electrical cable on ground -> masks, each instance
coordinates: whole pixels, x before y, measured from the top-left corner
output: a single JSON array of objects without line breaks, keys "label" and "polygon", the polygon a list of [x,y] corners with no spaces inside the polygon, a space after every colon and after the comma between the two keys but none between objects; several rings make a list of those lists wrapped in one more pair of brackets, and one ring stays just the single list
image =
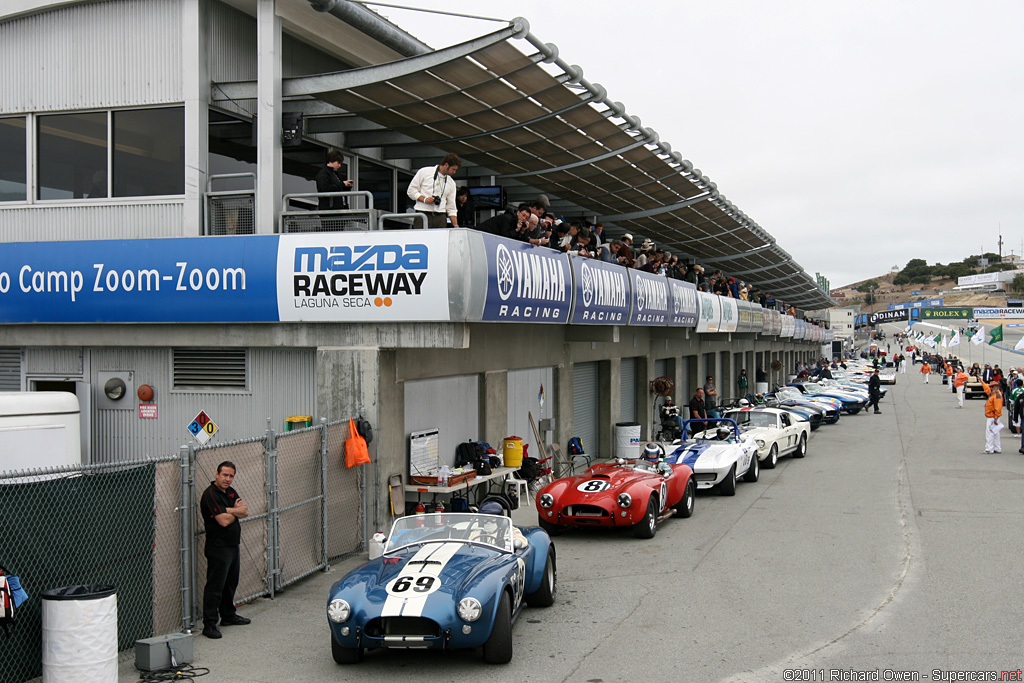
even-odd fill
[{"label": "electrical cable on ground", "polygon": [[195,667],[191,665],[184,665],[182,666],[157,671],[141,672],[139,680],[145,683],[161,683],[167,681],[193,681],[197,678],[211,673],[208,667]]}]

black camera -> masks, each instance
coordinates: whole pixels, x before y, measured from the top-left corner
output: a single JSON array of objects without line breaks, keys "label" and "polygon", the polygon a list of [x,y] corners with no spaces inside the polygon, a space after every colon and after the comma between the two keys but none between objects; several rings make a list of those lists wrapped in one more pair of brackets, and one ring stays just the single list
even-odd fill
[{"label": "black camera", "polygon": [[442,198],[439,196],[435,196],[433,197],[434,203],[434,205],[439,206],[440,206],[442,202]]}]

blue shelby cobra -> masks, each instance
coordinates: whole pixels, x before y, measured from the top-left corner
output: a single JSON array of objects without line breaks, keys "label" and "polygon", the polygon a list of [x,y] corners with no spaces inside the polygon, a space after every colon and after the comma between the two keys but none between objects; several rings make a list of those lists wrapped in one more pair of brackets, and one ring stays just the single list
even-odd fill
[{"label": "blue shelby cobra", "polygon": [[553,605],[556,589],[555,549],[548,534],[539,528],[521,529],[512,525],[508,517],[482,514],[438,513],[399,518],[394,524],[382,556],[350,572],[330,588],[327,604],[333,658],[341,664],[362,661],[364,650],[378,648],[483,648],[483,659],[489,663],[508,663],[512,657],[511,628],[524,604],[543,607]]}]

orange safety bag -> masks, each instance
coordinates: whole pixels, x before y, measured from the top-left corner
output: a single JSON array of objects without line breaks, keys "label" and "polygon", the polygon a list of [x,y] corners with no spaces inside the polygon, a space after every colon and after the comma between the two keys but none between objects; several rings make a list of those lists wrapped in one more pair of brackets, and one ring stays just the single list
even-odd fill
[{"label": "orange safety bag", "polygon": [[359,465],[366,464],[371,462],[366,441],[357,430],[354,420],[350,417],[350,437],[346,440],[345,447],[345,458],[346,468],[350,468]]}]

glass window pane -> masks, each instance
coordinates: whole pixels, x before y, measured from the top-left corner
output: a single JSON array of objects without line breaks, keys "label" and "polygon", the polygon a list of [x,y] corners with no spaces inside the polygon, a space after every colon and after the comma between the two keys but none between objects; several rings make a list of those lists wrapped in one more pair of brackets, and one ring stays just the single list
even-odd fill
[{"label": "glass window pane", "polygon": [[64,199],[90,197],[106,197],[107,155],[107,112],[48,115],[38,117],[38,199]]},{"label": "glass window pane", "polygon": [[135,196],[184,195],[184,109],[180,107],[169,108],[113,111],[113,196],[120,197]]},{"label": "glass window pane", "polygon": [[28,184],[25,169],[25,116],[9,119],[0,119],[0,202],[25,202],[28,198]]},{"label": "glass window pane", "polygon": [[392,212],[393,172],[391,168],[373,163],[364,159],[360,159],[358,165],[358,190],[371,192],[373,196],[374,208],[388,212]]},{"label": "glass window pane", "polygon": [[24,117],[0,118],[0,201],[27,201],[26,151],[26,121]]}]

